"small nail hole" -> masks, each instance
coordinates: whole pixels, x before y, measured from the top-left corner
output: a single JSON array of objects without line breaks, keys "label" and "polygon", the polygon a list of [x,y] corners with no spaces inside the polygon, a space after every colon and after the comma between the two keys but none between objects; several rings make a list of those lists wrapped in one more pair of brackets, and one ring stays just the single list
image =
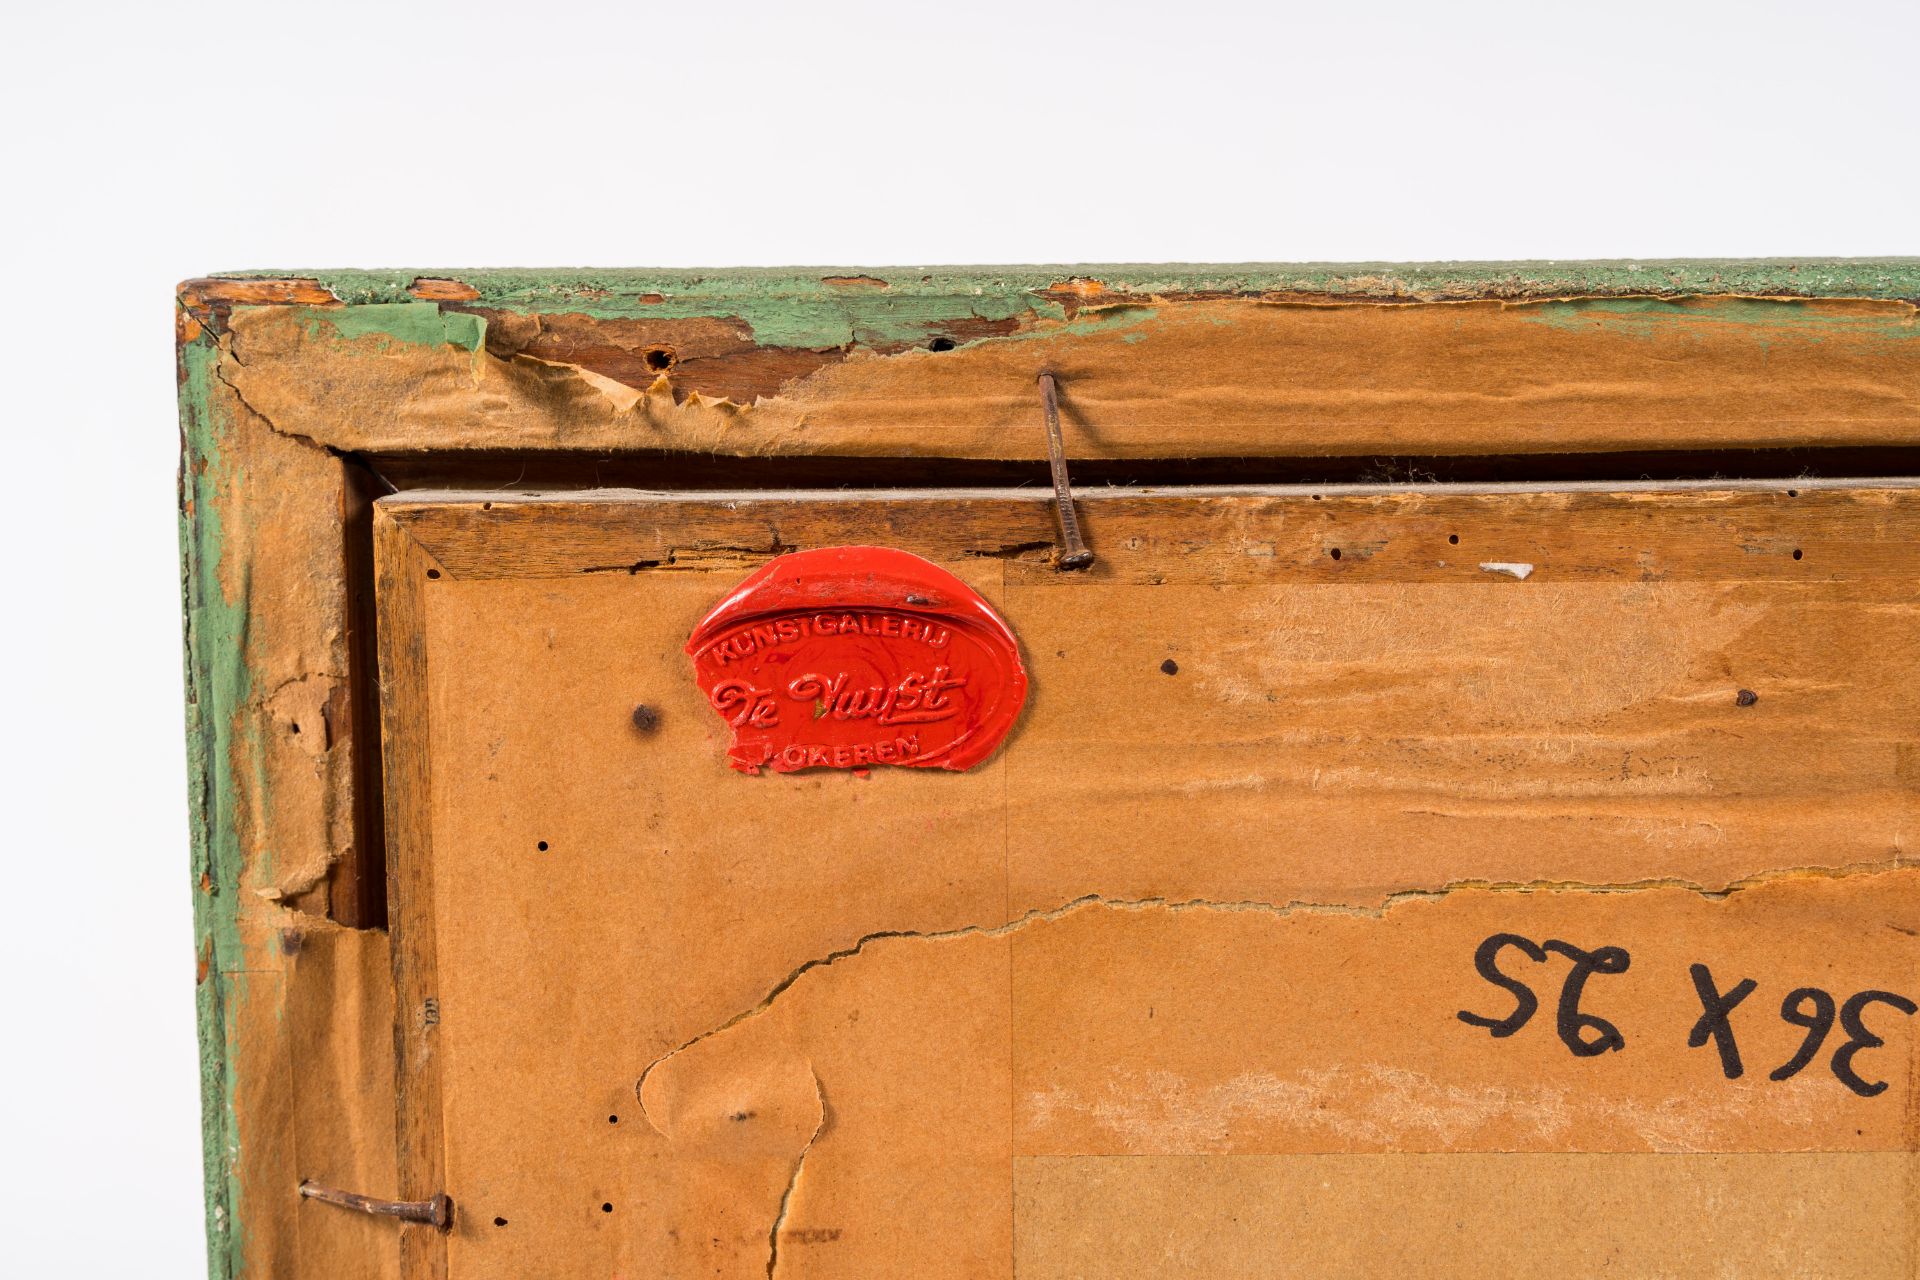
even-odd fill
[{"label": "small nail hole", "polygon": [[648,351],[645,356],[645,362],[649,369],[656,371],[664,371],[674,363],[674,356],[672,352],[664,349],[654,349]]},{"label": "small nail hole", "polygon": [[1799,495],[1799,490],[1795,489],[1789,489],[1787,492],[1787,496],[1791,498],[1797,498]]},{"label": "small nail hole", "polygon": [[493,1220],[495,1227],[504,1227],[508,1225],[508,1220],[503,1217],[496,1216]]},{"label": "small nail hole", "polygon": [[1755,691],[1748,689],[1739,689],[1736,696],[1736,704],[1741,707],[1753,706],[1758,700],[1758,695]]},{"label": "small nail hole", "polygon": [[536,848],[542,852],[548,851],[550,847],[548,841],[542,840],[537,842]]},{"label": "small nail hole", "polygon": [[491,501],[483,503],[482,510],[489,510],[493,509],[493,503]]},{"label": "small nail hole", "polygon": [[291,723],[290,730],[292,734],[298,735],[301,731],[300,727],[298,723]]},{"label": "small nail hole", "polygon": [[1796,561],[1803,559],[1803,553],[1802,549],[1796,548],[1792,552],[1792,558]]},{"label": "small nail hole", "polygon": [[1329,553],[1332,559],[1337,560],[1341,559],[1342,551],[1338,548],[1332,548]]},{"label": "small nail hole", "polygon": [[1450,534],[1448,540],[1450,545],[1457,545],[1460,540],[1458,534]]},{"label": "small nail hole", "polygon": [[658,726],[659,720],[658,712],[650,706],[645,704],[635,706],[630,719],[635,729],[643,733],[650,732]]},{"label": "small nail hole", "polygon": [[426,572],[426,577],[432,580],[436,580],[441,577],[441,573],[438,569],[430,568]]},{"label": "small nail hole", "polygon": [[1177,674],[1179,670],[1179,666],[1175,660],[1170,658],[1165,660],[1160,664],[1159,669],[1162,673],[1171,676]]},{"label": "small nail hole", "polygon": [[616,1124],[619,1122],[619,1118],[617,1114],[609,1115],[608,1120],[609,1124]]},{"label": "small nail hole", "polygon": [[928,342],[927,349],[932,352],[944,352],[953,350],[957,345],[953,338],[943,336],[934,338]]},{"label": "small nail hole", "polygon": [[601,1212],[609,1214],[613,1212],[613,1205],[609,1202],[601,1204]]}]

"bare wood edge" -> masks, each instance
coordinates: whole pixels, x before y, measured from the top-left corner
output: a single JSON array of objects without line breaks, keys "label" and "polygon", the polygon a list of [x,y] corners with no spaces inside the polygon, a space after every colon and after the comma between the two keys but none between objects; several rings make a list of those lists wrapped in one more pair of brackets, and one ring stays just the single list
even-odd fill
[{"label": "bare wood edge", "polygon": [[[550,294],[439,302],[388,278],[375,295],[337,285],[331,306],[221,302],[206,323],[227,335],[226,375],[281,432],[362,456],[514,449],[576,457],[608,452],[1020,461],[1044,458],[1034,375],[1059,370],[1069,456],[1086,459],[1247,458],[1605,453],[1625,451],[1907,447],[1920,429],[1920,407],[1899,390],[1919,358],[1912,301],[1773,298],[1733,290],[1676,299],[1559,292],[1543,299],[1383,303],[1217,295],[1102,294],[1120,323],[1083,326],[1038,294],[997,280],[989,293],[1013,313],[989,332],[973,327],[977,301],[946,294],[938,315],[899,315],[898,298],[885,293],[850,318],[841,299],[786,301],[752,290],[675,294],[669,317],[611,303],[562,310]],[[1679,323],[1643,333],[1634,314],[1540,315],[1539,305],[1677,302]],[[687,327],[721,323],[745,344],[707,350]],[[1755,303],[1792,303],[1777,315]]]},{"label": "bare wood edge", "polygon": [[1568,486],[1557,491],[1531,486],[1354,487],[1345,495],[1324,487],[1110,489],[1079,503],[1100,560],[1084,575],[1058,572],[1058,529],[1050,494],[1040,489],[705,493],[621,491],[536,495],[504,503],[496,491],[395,494],[379,501],[385,517],[411,530],[449,579],[473,581],[718,570],[744,572],[790,550],[879,540],[955,565],[997,558],[1010,584],[1060,589],[1086,585],[1264,582],[1282,574],[1302,583],[1427,583],[1481,581],[1501,572],[1540,582],[1649,580],[1796,583],[1911,577],[1920,549],[1892,531],[1906,527],[1919,481]]},{"label": "bare wood edge", "polygon": [[[1155,497],[1204,498],[1289,498],[1312,497],[1483,496],[1544,494],[1727,493],[1781,493],[1789,491],[1904,489],[1920,488],[1920,477],[1810,477],[1805,479],[1600,481],[1446,483],[1213,485],[1118,485],[1074,489],[1075,503]],[[834,489],[664,490],[610,487],[578,490],[504,490],[429,489],[405,490],[378,499],[379,507],[399,511],[416,506],[561,503],[573,505],[612,504],[639,501],[695,505],[766,502],[844,503],[985,500],[1051,502],[1049,490],[986,487]]]},{"label": "bare wood edge", "polygon": [[[424,549],[405,528],[376,506],[374,518],[375,564],[379,610],[377,623],[387,848],[388,899],[395,998],[396,1132],[400,1199],[424,1200],[444,1192],[445,1159],[437,1037],[438,1009],[431,828],[431,789],[424,586],[432,562]],[[447,1272],[447,1237],[431,1225],[401,1224],[401,1274],[421,1280],[440,1280]]]},{"label": "bare wood edge", "polygon": [[1760,258],[1177,263],[798,264],[781,267],[492,268],[449,266],[364,270],[327,269],[223,271],[188,280],[181,289],[296,281],[372,301],[392,301],[453,281],[492,301],[566,307],[670,296],[717,300],[754,296],[828,298],[852,292],[894,298],[1027,292],[1080,303],[1135,296],[1284,294],[1313,298],[1444,300],[1483,297],[1719,295],[1723,296],[1920,298],[1920,260],[1913,257],[1810,257]]},{"label": "bare wood edge", "polygon": [[[377,1122],[383,1140],[393,1112],[384,1070],[343,1095],[333,1088],[362,1010],[357,1005],[321,1028],[316,1010],[330,1006],[336,924],[366,923],[326,914],[357,870],[359,848],[342,845],[365,785],[353,770],[373,734],[373,717],[337,694],[368,671],[347,646],[344,605],[352,572],[340,546],[340,511],[351,509],[352,466],[339,456],[273,432],[218,376],[216,344],[204,337],[179,351],[181,446],[179,488],[203,1147],[208,1271],[216,1280],[261,1275],[296,1277],[348,1262],[367,1275],[387,1275],[379,1237],[302,1213],[293,1189],[304,1174],[328,1171],[351,1143],[312,1142],[315,1097],[330,1096],[327,1140]],[[317,882],[304,874],[321,851],[336,858]],[[392,1176],[389,1158],[362,1172],[383,1185]],[[376,1025],[388,1025],[383,979]]]},{"label": "bare wood edge", "polygon": [[[192,277],[177,284],[175,294],[177,306],[183,317],[191,324],[219,329],[235,306],[306,306],[337,307],[349,305],[329,284],[311,276],[215,276]],[[435,302],[469,302],[482,298],[479,290],[448,276],[419,275],[404,290],[411,299]]]}]

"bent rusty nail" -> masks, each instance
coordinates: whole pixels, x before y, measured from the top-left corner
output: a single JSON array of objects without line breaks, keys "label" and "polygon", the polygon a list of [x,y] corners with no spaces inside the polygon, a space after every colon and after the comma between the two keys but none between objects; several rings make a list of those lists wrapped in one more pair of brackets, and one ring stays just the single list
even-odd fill
[{"label": "bent rusty nail", "polygon": [[352,1209],[370,1215],[392,1217],[404,1221],[428,1224],[443,1232],[451,1228],[453,1213],[452,1199],[443,1192],[423,1201],[404,1201],[383,1199],[323,1186],[310,1180],[301,1182],[298,1189],[301,1197]]},{"label": "bent rusty nail", "polygon": [[1037,377],[1042,393],[1048,444],[1049,461],[1063,546],[1057,565],[1060,570],[1086,569],[1094,563],[1094,553],[1084,544],[1073,504],[1059,418],[1055,375],[1044,371]]}]

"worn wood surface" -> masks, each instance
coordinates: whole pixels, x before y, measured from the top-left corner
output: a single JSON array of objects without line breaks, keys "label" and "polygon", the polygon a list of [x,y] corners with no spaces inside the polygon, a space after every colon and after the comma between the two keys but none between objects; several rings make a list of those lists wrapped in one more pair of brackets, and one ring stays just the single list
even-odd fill
[{"label": "worn wood surface", "polygon": [[350,642],[348,515],[365,501],[342,459],[274,431],[220,377],[217,349],[205,334],[182,347],[180,370],[184,453],[180,475],[196,938],[210,1266],[213,1276],[393,1275],[368,1224],[299,1201],[295,1190],[302,1177],[379,1185],[393,1179],[391,1063],[365,1056],[368,1034],[389,1040],[391,997],[384,977],[385,935],[341,926],[365,924],[357,892],[340,888],[357,866],[358,754],[366,745],[351,688],[368,677]]},{"label": "worn wood surface", "polygon": [[[1914,444],[1913,310],[1920,282],[1915,262],[1476,264],[1453,266],[982,269],[973,271],[333,273],[188,281],[180,291],[181,502],[211,1271],[215,1276],[390,1275],[399,1261],[388,1226],[296,1200],[303,1176],[393,1192],[391,1067],[366,1060],[367,1028],[384,1024],[393,992],[369,977],[384,961],[379,835],[364,623],[353,597],[367,588],[365,502],[386,486],[358,452],[388,453],[454,484],[470,473],[492,489],[542,467],[513,455],[631,459],[630,478],[663,449],[742,459],[823,458],[1038,458],[1041,435],[1028,387],[1043,363],[1067,380],[1068,449],[1081,458],[1609,449]],[[1022,501],[1006,511],[1009,534],[968,533],[969,566],[1038,578],[1052,533],[1043,509]],[[740,545],[631,531],[580,543],[626,567],[644,559],[754,563],[758,529]],[[1768,544],[1750,574],[1792,573]],[[1289,554],[1311,559],[1323,547],[1280,539]],[[1861,545],[1851,534],[1807,558]]]},{"label": "worn wood surface", "polygon": [[[1685,1052],[1689,959],[1768,980],[1912,989],[1920,905],[1910,863],[1920,489],[1810,484],[1606,491],[1109,493],[1083,503],[1098,566],[1069,576],[1048,563],[1049,513],[1038,495],[398,495],[379,504],[396,535],[417,540],[405,592],[429,659],[422,692],[430,781],[389,817],[432,845],[447,1187],[463,1210],[448,1245],[449,1275],[472,1278],[568,1270],[743,1275],[1073,1273],[1088,1260],[1086,1187],[1164,1202],[1181,1178],[1219,1186],[1214,1205],[1269,1220],[1277,1197],[1367,1152],[1412,1149],[1449,1157],[1391,1174],[1436,1221],[1442,1204],[1529,1275],[1583,1242],[1644,1270],[1683,1273],[1729,1256],[1783,1277],[1807,1254],[1861,1259],[1858,1275],[1897,1275],[1912,1253],[1905,1198],[1876,1184],[1910,1167],[1909,1033],[1896,1022],[1874,1067],[1893,1081],[1887,1099],[1859,1098],[1818,1077],[1724,1095],[1708,1054]],[[753,566],[781,549],[880,541],[934,558],[988,596],[1019,634],[1034,685],[1025,718],[995,759],[965,775],[741,777],[723,767],[724,730],[688,680],[680,644],[698,617]],[[1453,1016],[1485,998],[1469,962],[1476,941],[1500,930],[1631,944],[1638,959],[1610,1010],[1651,1046],[1588,1071],[1546,1034],[1494,1053]],[[1485,1154],[1526,1161],[1543,1195],[1573,1194],[1604,1153],[1627,1178],[1613,1217],[1555,1222],[1556,1245],[1533,1250],[1499,1218],[1522,1174]],[[1290,1225],[1292,1254],[1362,1275],[1403,1258],[1335,1213]],[[1244,1236],[1182,1235],[1186,1275],[1245,1264]],[[1848,1225],[1799,1212],[1807,1175],[1836,1180]],[[1747,1028],[1755,1061],[1786,1058],[1796,1032]],[[1120,1179],[1112,1161],[1185,1159],[1187,1171]],[[1776,1222],[1773,1250],[1747,1239],[1754,1220]],[[646,702],[659,728],[637,734],[629,713]]]},{"label": "worn wood surface", "polygon": [[[374,529],[380,641],[381,703],[389,915],[394,1001],[394,1080],[396,1089],[399,1189],[394,1198],[419,1202],[445,1191],[442,1124],[434,864],[432,827],[416,820],[434,804],[430,743],[424,731],[430,723],[425,591],[441,573],[417,541],[376,512]],[[445,1233],[427,1224],[395,1224],[403,1273],[411,1280],[432,1280],[447,1275]]]},{"label": "worn wood surface", "polygon": [[864,345],[854,338],[823,353],[762,344],[736,325],[723,342],[704,335],[720,321],[531,316],[505,322],[418,302],[355,322],[355,309],[254,308],[234,314],[226,343],[227,377],[277,429],[345,450],[374,453],[441,448],[598,450],[683,449],[740,455],[815,454],[1017,459],[1045,456],[1034,379],[1049,369],[1059,375],[1068,451],[1074,458],[1560,452],[1661,448],[1881,445],[1911,441],[1920,423],[1920,352],[1913,304],[1895,301],[1706,299],[1383,305],[1273,303],[1240,299],[1104,304],[1064,317],[1024,314],[1017,329],[938,350]]},{"label": "worn wood surface", "polygon": [[391,1223],[300,1202],[284,1181],[290,1175],[337,1188],[394,1187],[398,1179],[393,1058],[395,1015],[388,937],[382,931],[302,921],[284,928],[279,939],[285,978],[264,1005],[276,1014],[285,1068],[277,1076],[261,1074],[259,1090],[243,1110],[242,1142],[292,1151],[254,1168],[253,1185],[265,1202],[243,1225],[251,1258],[260,1259],[261,1237],[280,1237],[269,1255],[250,1264],[262,1274],[304,1277],[397,1277],[399,1273]]},{"label": "worn wood surface", "polygon": [[610,490],[563,493],[416,491],[384,502],[383,511],[427,543],[448,575],[458,579],[690,571],[744,564],[804,547],[863,541],[917,546],[936,559],[1004,561],[1017,581],[1034,586],[1184,580],[1213,584],[1271,581],[1281,571],[1303,582],[1484,580],[1481,561],[1531,561],[1538,580],[1774,579],[1797,582],[1912,572],[1916,561],[1888,532],[1904,519],[1911,481],[1808,480],[1779,482],[1607,485],[1173,487],[1080,489],[1075,500],[1099,559],[1090,574],[1053,573],[1058,531],[1051,493],[1041,490],[941,490],[679,493]]}]

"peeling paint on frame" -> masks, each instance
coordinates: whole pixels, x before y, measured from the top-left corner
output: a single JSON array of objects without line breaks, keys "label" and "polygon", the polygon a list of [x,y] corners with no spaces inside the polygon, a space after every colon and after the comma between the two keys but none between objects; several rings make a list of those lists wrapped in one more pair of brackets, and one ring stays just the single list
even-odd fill
[{"label": "peeling paint on frame", "polygon": [[[1690,298],[1716,297],[1718,323],[1807,326],[1810,336],[1870,331],[1878,337],[1920,337],[1914,315],[1850,309],[1845,300],[1920,301],[1920,258],[1857,261],[1014,267],[687,271],[337,271],[299,274],[299,287],[237,284],[235,305],[292,306],[312,329],[328,328],[340,337],[483,352],[487,321],[466,309],[616,318],[738,318],[761,346],[815,349],[911,347],[959,322],[1009,323],[1015,339],[1046,321],[1046,334],[1130,331],[1153,319],[1164,302],[1214,297],[1290,303],[1510,301],[1527,321],[1566,329],[1600,328],[1640,338],[1677,319],[1701,319]],[[235,1011],[248,999],[241,921],[243,850],[238,811],[244,791],[256,807],[270,804],[256,729],[244,715],[257,683],[247,655],[247,601],[228,594],[220,495],[240,480],[248,459],[235,455],[219,382],[218,307],[201,310],[184,294],[178,383],[183,453],[179,486],[196,961],[209,1274],[219,1280],[242,1275],[247,1211],[240,1182]],[[235,281],[285,281],[280,273],[245,273]]]},{"label": "peeling paint on frame", "polygon": [[245,603],[228,599],[221,582],[222,518],[215,496],[230,466],[225,447],[225,430],[212,391],[219,349],[210,334],[185,342],[179,353],[183,453],[179,481],[182,586],[185,611],[185,660],[195,952],[199,959],[197,993],[201,1061],[202,1131],[209,1274],[217,1280],[237,1274],[243,1227],[237,1172],[238,1142],[234,1110],[236,1057],[230,1037],[229,1014],[246,981],[240,957],[238,901],[241,854],[235,811],[236,714],[250,696],[251,676],[244,657]]},{"label": "peeling paint on frame", "polygon": [[[1230,264],[1186,267],[1126,265],[979,267],[569,271],[563,270],[240,272],[230,278],[309,280],[351,308],[418,305],[422,294],[444,298],[452,281],[473,295],[455,305],[547,314],[570,313],[602,318],[736,318],[748,325],[759,345],[807,349],[912,343],[953,322],[1066,318],[1081,308],[1148,303],[1164,298],[1242,297],[1294,301],[1430,302],[1476,299],[1545,300],[1583,297],[1641,299],[1688,297],[1920,299],[1920,259],[1368,264]],[[386,333],[411,341],[468,341],[434,331],[421,315]]]}]

